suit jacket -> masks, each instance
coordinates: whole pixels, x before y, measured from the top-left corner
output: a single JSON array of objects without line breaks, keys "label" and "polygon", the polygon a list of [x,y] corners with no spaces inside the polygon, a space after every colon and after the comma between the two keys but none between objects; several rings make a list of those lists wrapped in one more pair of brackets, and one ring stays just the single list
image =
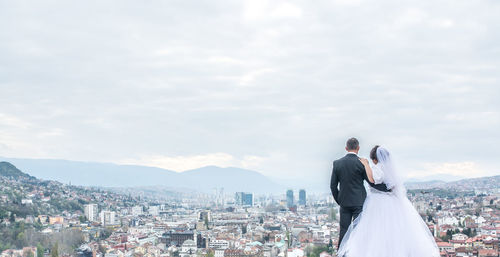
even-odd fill
[{"label": "suit jacket", "polygon": [[[366,191],[363,182],[365,180],[374,188],[380,191],[389,192],[385,184],[378,184],[376,185],[368,181],[368,178],[364,166],[360,161],[358,156],[354,154],[347,154],[346,156],[333,162],[333,166],[330,186],[334,200],[342,207],[346,207],[363,206],[366,196]],[[337,188],[340,182],[340,190]]]}]

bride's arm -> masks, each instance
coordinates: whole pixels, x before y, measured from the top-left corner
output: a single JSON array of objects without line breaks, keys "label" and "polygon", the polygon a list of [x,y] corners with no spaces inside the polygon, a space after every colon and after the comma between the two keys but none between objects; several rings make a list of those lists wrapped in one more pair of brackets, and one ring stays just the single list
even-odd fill
[{"label": "bride's arm", "polygon": [[373,176],[373,172],[369,164],[368,160],[364,158],[360,158],[361,163],[364,165],[366,172],[367,177],[370,183],[375,183]]}]

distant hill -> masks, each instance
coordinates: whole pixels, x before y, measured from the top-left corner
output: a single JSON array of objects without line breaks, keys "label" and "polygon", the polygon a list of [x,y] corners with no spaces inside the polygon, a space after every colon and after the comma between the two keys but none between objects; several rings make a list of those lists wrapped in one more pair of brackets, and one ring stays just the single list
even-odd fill
[{"label": "distant hill", "polygon": [[406,180],[405,184],[408,189],[425,189],[438,187],[450,182],[457,181],[465,178],[462,177],[445,174],[434,174],[434,175],[416,178],[411,178],[407,180]]},{"label": "distant hill", "polygon": [[214,189],[223,187],[225,192],[247,191],[258,193],[270,193],[283,191],[285,188],[275,183],[267,177],[255,171],[236,168],[222,168],[214,166],[205,167],[180,173],[160,168],[134,165],[120,165],[107,163],[84,162],[63,160],[41,159],[27,159],[5,158],[0,157],[0,160],[5,160],[12,163],[24,171],[41,179],[54,180],[65,183],[71,183],[75,185],[90,186],[113,187],[130,187],[161,186],[167,188],[208,192]]},{"label": "distant hill", "polygon": [[454,189],[469,190],[475,190],[494,189],[500,187],[500,175],[496,176],[484,177],[477,178],[463,179],[456,181],[449,182],[437,181],[430,181],[420,182],[406,183],[407,189],[419,189],[442,188]]},{"label": "distant hill", "polygon": [[152,167],[128,165],[120,165],[108,163],[80,162],[76,161],[45,159],[27,159],[5,158],[0,158],[0,160],[5,160],[15,165],[20,169],[38,178],[85,186],[131,186],[154,185],[163,183],[167,183],[172,180],[177,184],[178,178],[178,173],[173,171]]},{"label": "distant hill", "polygon": [[446,184],[446,182],[439,180],[421,181],[412,181],[410,180],[405,183],[406,188],[409,189],[426,189],[435,187]]},{"label": "distant hill", "polygon": [[204,191],[211,190],[216,187],[223,187],[225,191],[231,192],[244,191],[263,193],[270,192],[279,192],[286,189],[270,180],[269,178],[255,171],[231,167],[227,168],[222,168],[215,166],[208,166],[202,168],[186,171],[181,173],[182,178],[185,179],[183,184],[191,188],[199,188]]},{"label": "distant hill", "polygon": [[463,177],[446,174],[435,174],[428,176],[415,178],[411,178],[406,181],[406,183],[411,183],[430,182],[434,182],[438,181],[443,182],[448,182],[457,181],[462,179],[466,179]]},{"label": "distant hill", "polygon": [[472,189],[476,189],[480,190],[485,189],[496,189],[500,188],[500,175],[495,176],[485,177],[467,179],[463,179],[458,181],[450,182],[440,186],[440,187],[447,188],[453,188]]},{"label": "distant hill", "polygon": [[2,161],[1,163],[0,161],[0,176],[7,177],[15,179],[22,178],[29,178],[27,179],[33,178],[33,177],[21,171],[13,165],[11,163]]}]

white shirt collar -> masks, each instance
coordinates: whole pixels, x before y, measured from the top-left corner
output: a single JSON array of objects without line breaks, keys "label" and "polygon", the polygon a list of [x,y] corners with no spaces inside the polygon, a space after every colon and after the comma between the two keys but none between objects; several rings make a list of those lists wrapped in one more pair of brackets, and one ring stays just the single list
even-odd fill
[{"label": "white shirt collar", "polygon": [[347,152],[347,154],[352,154],[357,155],[355,152]]}]

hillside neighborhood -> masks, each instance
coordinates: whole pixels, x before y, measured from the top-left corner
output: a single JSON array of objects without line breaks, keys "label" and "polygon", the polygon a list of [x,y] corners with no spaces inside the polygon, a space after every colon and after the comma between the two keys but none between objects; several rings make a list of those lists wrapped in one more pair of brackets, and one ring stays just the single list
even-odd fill
[{"label": "hillside neighborhood", "polygon": [[[53,181],[41,180],[23,173],[10,163],[1,162],[0,170],[0,256],[108,256],[223,257],[326,257],[335,256],[338,234],[338,208],[329,194],[316,194],[306,195],[306,190],[292,189],[277,195],[255,195],[251,192],[226,192],[221,188],[216,188],[213,193],[186,193],[172,194],[162,199],[139,193],[113,192],[107,189],[76,186]],[[500,210],[500,176],[447,183],[443,186],[408,190],[408,196],[433,234],[443,257],[486,257],[499,256]]]}]

